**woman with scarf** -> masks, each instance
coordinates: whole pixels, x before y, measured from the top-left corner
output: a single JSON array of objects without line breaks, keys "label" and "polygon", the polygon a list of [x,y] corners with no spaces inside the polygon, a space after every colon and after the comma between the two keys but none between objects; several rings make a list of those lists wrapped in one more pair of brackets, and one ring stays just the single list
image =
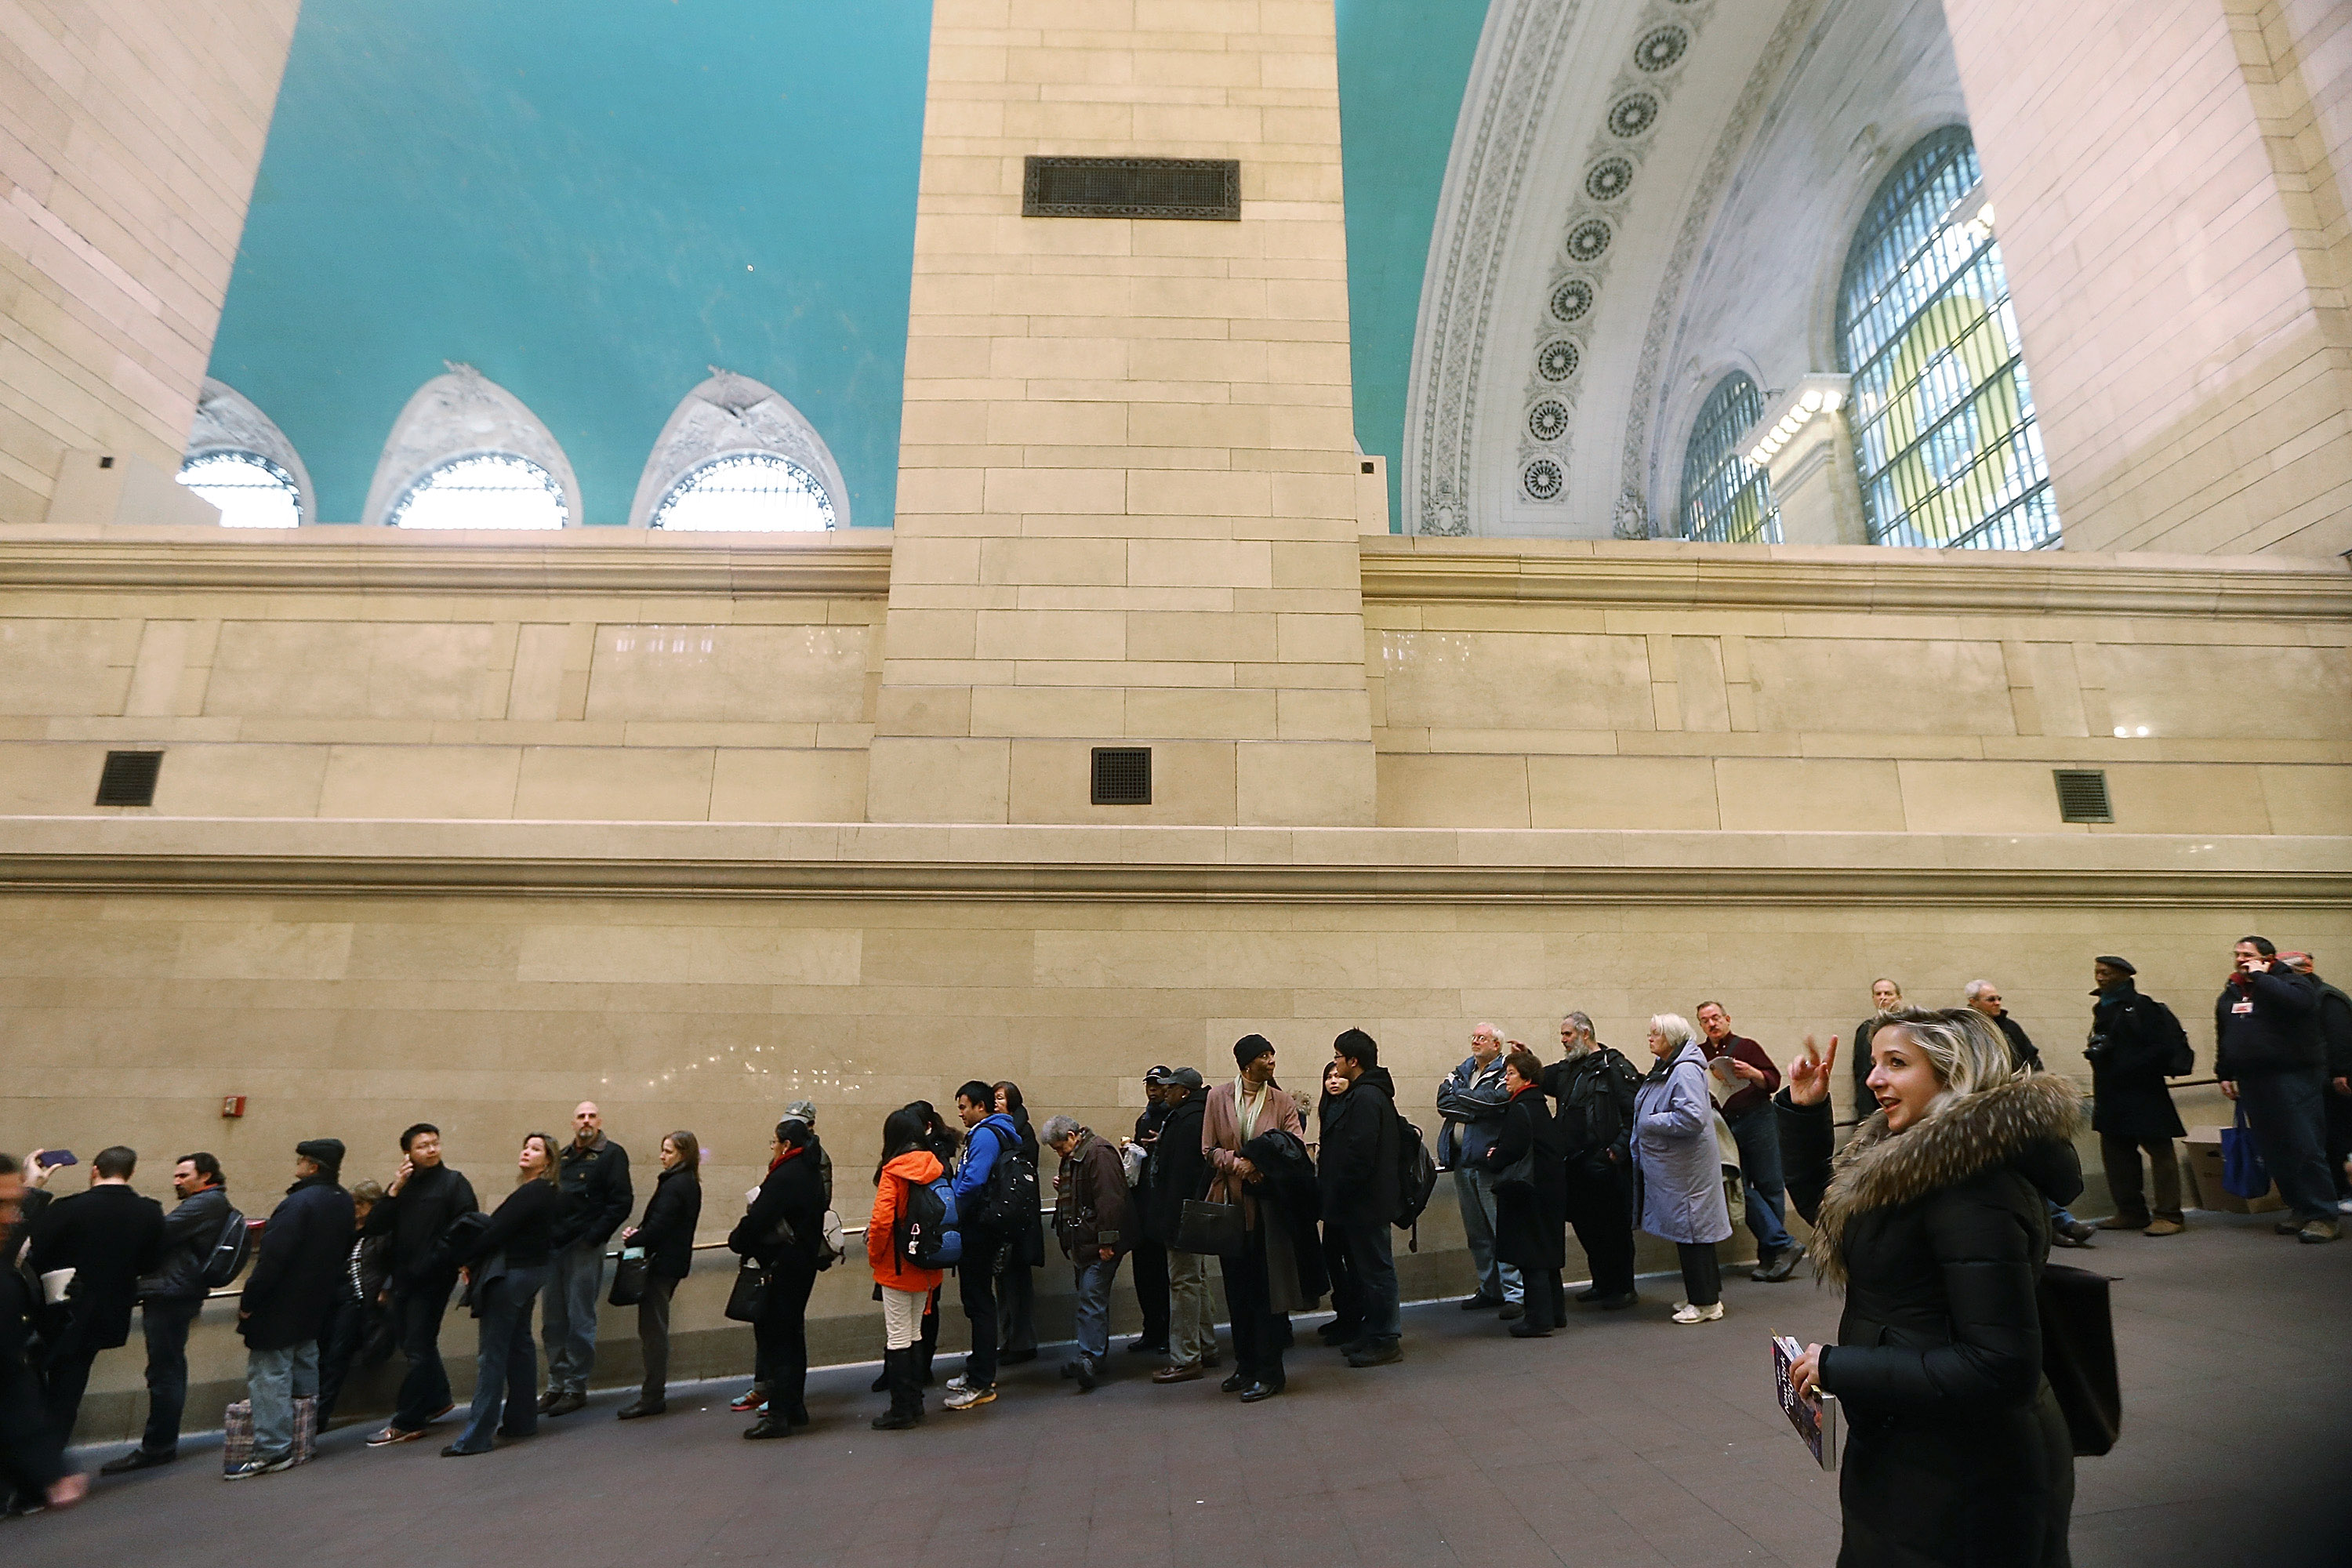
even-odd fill
[{"label": "woman with scarf", "polygon": [[1983,1568],[2064,1568],[2074,1480],[2070,1431],[2042,1370],[2038,1286],[2051,1240],[2049,1205],[2070,1202],[2083,1188],[2074,1142],[2083,1119],[2077,1089],[2054,1073],[2020,1074],[1991,1020],[1969,1007],[1941,1011],[1896,1009],[1873,1030],[1868,1085],[1877,1108],[1835,1154],[1829,1089],[1837,1045],[1817,1057],[1811,1040],[1778,1100],[1789,1194],[1815,1229],[1811,1250],[1822,1277],[1846,1288],[1837,1344],[1809,1346],[1791,1372],[1798,1392],[1828,1391],[1843,1403],[1848,1435],[1840,1485],[1844,1530],[1840,1568],[1938,1564]]},{"label": "woman with scarf", "polygon": [[1566,1163],[1563,1140],[1541,1089],[1542,1065],[1522,1046],[1506,1057],[1503,1084],[1509,1096],[1495,1142],[1485,1152],[1484,1165],[1493,1178],[1496,1205],[1495,1256],[1519,1269],[1526,1286],[1524,1315],[1508,1328],[1514,1338],[1547,1337],[1565,1321]]},{"label": "woman with scarf", "polygon": [[742,1434],[748,1439],[787,1437],[811,1423],[804,1402],[807,1363],[805,1312],[817,1268],[827,1199],[814,1129],[804,1120],[786,1120],[775,1125],[770,1168],[747,1212],[729,1237],[730,1249],[759,1262],[767,1271],[768,1284],[760,1316],[754,1321],[757,1382],[767,1390],[765,1405],[756,1424]]}]

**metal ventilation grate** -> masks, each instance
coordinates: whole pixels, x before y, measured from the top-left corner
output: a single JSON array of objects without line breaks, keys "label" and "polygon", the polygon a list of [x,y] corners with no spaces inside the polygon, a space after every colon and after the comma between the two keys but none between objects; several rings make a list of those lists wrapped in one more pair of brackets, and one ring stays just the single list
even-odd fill
[{"label": "metal ventilation grate", "polygon": [[1238,221],[1240,216],[1239,162],[1215,159],[1085,157],[1029,155],[1024,162],[1024,216],[1062,216]]},{"label": "metal ventilation grate", "polygon": [[2067,823],[2113,823],[2115,819],[2105,771],[2095,770],[2059,770],[2053,771],[2063,820]]},{"label": "metal ventilation grate", "polygon": [[1149,747],[1098,747],[1092,749],[1090,801],[1094,805],[1143,805],[1152,804],[1151,752]]},{"label": "metal ventilation grate", "polygon": [[106,755],[94,804],[102,806],[148,807],[152,805],[163,753],[159,751],[134,752],[110,751]]}]

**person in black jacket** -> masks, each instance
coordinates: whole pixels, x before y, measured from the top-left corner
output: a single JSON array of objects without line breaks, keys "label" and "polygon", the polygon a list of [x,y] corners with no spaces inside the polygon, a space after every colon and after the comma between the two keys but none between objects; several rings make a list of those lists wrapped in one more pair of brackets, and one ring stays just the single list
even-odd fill
[{"label": "person in black jacket", "polygon": [[373,1181],[362,1181],[350,1189],[354,1210],[354,1228],[337,1279],[334,1303],[320,1340],[317,1431],[328,1431],[353,1363],[365,1359],[368,1365],[379,1364],[390,1352],[391,1345],[384,1334],[390,1237],[366,1235],[366,1226],[374,1205],[383,1200],[384,1188]]},{"label": "person in black jacket", "polygon": [[1401,1362],[1401,1301],[1392,1255],[1391,1223],[1402,1204],[1398,1190],[1398,1134],[1393,1083],[1387,1070],[1379,1066],[1377,1042],[1362,1030],[1350,1028],[1335,1038],[1334,1063],[1349,1083],[1349,1093],[1326,1105],[1318,1154],[1326,1226],[1340,1226],[1348,1258],[1355,1275],[1364,1322],[1364,1341],[1347,1355],[1350,1366],[1368,1367]]},{"label": "person in black jacket", "polygon": [[539,1412],[532,1397],[537,1385],[536,1356],[530,1328],[530,1309],[549,1279],[555,1234],[566,1205],[554,1183],[556,1146],[550,1133],[526,1134],[517,1162],[518,1184],[481,1228],[462,1245],[459,1260],[470,1282],[474,1313],[479,1323],[476,1386],[467,1422],[456,1441],[441,1449],[442,1457],[467,1457],[491,1452],[494,1434],[520,1439],[535,1435]]},{"label": "person in black jacket", "polygon": [[552,1243],[551,1272],[541,1307],[541,1333],[548,1363],[548,1386],[540,1402],[541,1412],[552,1416],[572,1413],[586,1405],[586,1383],[593,1371],[605,1244],[635,1207],[627,1152],[602,1131],[600,1110],[594,1102],[582,1101],[573,1111],[574,1138],[560,1153],[556,1179],[565,1202]]},{"label": "person in black jacket", "polygon": [[390,1295],[394,1335],[407,1365],[394,1414],[385,1426],[368,1439],[371,1447],[419,1440],[431,1425],[454,1410],[450,1387],[437,1342],[458,1267],[441,1246],[454,1220],[479,1211],[476,1193],[463,1173],[444,1164],[438,1127],[421,1121],[407,1128],[399,1139],[404,1158],[383,1199],[370,1213],[365,1235],[390,1237]]},{"label": "person in black jacket", "polygon": [[1540,1086],[1544,1069],[1535,1055],[1521,1046],[1507,1055],[1504,1083],[1509,1096],[1496,1139],[1482,1156],[1496,1195],[1496,1256],[1518,1268],[1524,1285],[1524,1315],[1508,1327],[1513,1337],[1547,1337],[1565,1321],[1566,1160],[1556,1123]]},{"label": "person in black jacket", "polygon": [[[1001,1285],[999,1366],[1035,1361],[1038,1352],[1034,1318],[1034,1271],[1045,1264],[1043,1219],[1023,1226],[1008,1256]],[[1000,1081],[994,1085],[996,1110],[1013,1117],[1022,1137],[1022,1156],[1030,1170],[1041,1170],[1042,1147],[1016,1082]]]},{"label": "person in black jacket", "polygon": [[[2021,1025],[2005,1008],[1999,988],[1989,978],[1968,982],[1963,993],[1966,1005],[1987,1016],[2000,1028],[2009,1046],[2012,1066],[2021,1071],[2041,1072],[2045,1067],[2039,1051]],[[2074,1217],[2069,1210],[2053,1205],[2051,1215],[2054,1243],[2074,1247],[2091,1246],[2097,1227]]]},{"label": "person in black jacket", "polygon": [[254,1428],[250,1458],[226,1475],[233,1479],[280,1472],[294,1464],[296,1402],[317,1397],[319,1390],[319,1340],[331,1314],[354,1231],[354,1206],[338,1181],[345,1147],[331,1137],[297,1144],[294,1183],[268,1220],[238,1305],[238,1328],[248,1347],[247,1379]]},{"label": "person in black jacket", "polygon": [[179,1158],[172,1178],[179,1202],[165,1217],[161,1259],[154,1274],[140,1283],[142,1329],[146,1351],[145,1381],[149,1395],[149,1415],[139,1447],[100,1467],[101,1475],[119,1475],[170,1463],[174,1458],[187,1389],[186,1342],[208,1291],[203,1271],[233,1212],[226,1197],[222,1169],[215,1155],[201,1152]]},{"label": "person in black jacket", "polygon": [[811,1424],[804,1396],[808,1364],[804,1313],[815,1276],[828,1199],[822,1173],[824,1157],[811,1121],[787,1119],[775,1126],[770,1168],[747,1212],[728,1237],[730,1249],[761,1265],[768,1278],[761,1314],[752,1324],[757,1350],[757,1383],[768,1391],[760,1419],[742,1435],[752,1439],[785,1438]]},{"label": "person in black jacket", "polygon": [[[127,1342],[140,1279],[153,1272],[162,1256],[164,1229],[161,1205],[134,1192],[129,1184],[136,1167],[136,1152],[120,1145],[103,1149],[90,1161],[89,1191],[47,1203],[33,1226],[28,1268],[36,1279],[71,1269],[69,1289],[61,1309],[43,1309],[40,1325],[45,1346],[46,1407],[53,1439],[61,1449],[69,1443],[93,1362],[100,1351],[121,1346]],[[36,1183],[47,1180],[47,1171],[36,1171]]]},{"label": "person in black jacket", "polygon": [[1147,1161],[1145,1179],[1139,1192],[1139,1228],[1166,1254],[1169,1286],[1168,1364],[1153,1373],[1155,1383],[1171,1384],[1199,1379],[1215,1353],[1214,1308],[1209,1282],[1207,1255],[1176,1250],[1184,1201],[1201,1196],[1208,1181],[1202,1133],[1205,1106],[1204,1080],[1199,1070],[1187,1067],[1168,1070],[1160,1085],[1163,1115]]},{"label": "person in black jacket", "polygon": [[88,1493],[89,1477],[68,1469],[59,1447],[51,1442],[37,1373],[30,1361],[36,1297],[32,1281],[13,1262],[27,1231],[25,1212],[29,1193],[22,1166],[14,1156],[0,1152],[0,1502],[10,1515],[43,1506],[58,1509],[73,1506]]},{"label": "person in black jacket", "polygon": [[661,1172],[640,1224],[623,1233],[624,1247],[644,1251],[648,1269],[636,1316],[645,1374],[638,1398],[616,1413],[624,1420],[662,1414],[666,1408],[671,1300],[677,1284],[690,1273],[694,1238],[701,1207],[700,1148],[697,1134],[682,1129],[665,1137],[660,1146]]},{"label": "person in black jacket", "polygon": [[1597,1041],[1590,1016],[1579,1010],[1565,1016],[1559,1036],[1565,1057],[1543,1069],[1543,1089],[1557,1106],[1556,1120],[1565,1170],[1565,1211],[1591,1271],[1591,1283],[1575,1300],[1614,1310],[1636,1305],[1631,1151],[1635,1088],[1643,1076],[1622,1054]]},{"label": "person in black jacket", "polygon": [[2324,1104],[2326,1159],[2336,1194],[2338,1212],[2352,1212],[2352,996],[2316,974],[2314,956],[2306,952],[2283,952],[2281,962],[2311,983],[2317,999],[2318,1025],[2326,1058]]},{"label": "person in black jacket", "polygon": [[2277,961],[2275,947],[2264,938],[2248,935],[2234,946],[2235,966],[2215,1005],[2215,1072],[2224,1094],[2240,1104],[2290,1215],[2274,1227],[2306,1243],[2326,1243],[2341,1238],[2334,1187],[2325,1166],[2325,1047],[2319,1030],[2319,997],[2314,983]]},{"label": "person in black jacket", "polygon": [[1879,977],[1871,984],[1871,997],[1874,1014],[1856,1026],[1852,1037],[1852,1073],[1854,1090],[1853,1116],[1857,1119],[1865,1118],[1874,1108],[1875,1101],[1866,1081],[1872,1068],[1871,1038],[1875,1028],[1887,1017],[1906,1005],[1899,984],[1892,978]]},{"label": "person in black jacket", "polygon": [[[2094,1122],[2116,1213],[2097,1226],[2101,1230],[2139,1229],[2151,1236],[2179,1235],[2185,1227],[2181,1180],[2174,1141],[2185,1132],[2166,1081],[2179,1024],[2162,1005],[2137,991],[2135,966],[2123,957],[2104,954],[2095,960],[2093,1023],[2084,1051],[2093,1071]],[[2149,1201],[2147,1179],[2153,1179],[2154,1204]],[[2147,1158],[2147,1178],[2142,1174],[2142,1152]]]},{"label": "person in black jacket", "polygon": [[[1142,1321],[1142,1331],[1128,1347],[1129,1353],[1168,1353],[1170,1350],[1171,1285],[1169,1256],[1164,1246],[1146,1232],[1136,1238],[1131,1257],[1131,1279]],[[1162,1064],[1149,1068],[1142,1079],[1147,1105],[1135,1121],[1132,1142],[1144,1151],[1142,1170],[1131,1193],[1139,1212],[1149,1206],[1150,1155],[1168,1115],[1164,1089],[1171,1070]]]},{"label": "person in black jacket", "polygon": [[1879,1107],[1835,1155],[1829,1092],[1837,1045],[1820,1057],[1809,1038],[1779,1100],[1790,1193],[1815,1229],[1811,1252],[1822,1277],[1846,1288],[1836,1345],[1809,1345],[1791,1371],[1799,1393],[1826,1390],[1843,1402],[1848,1435],[1840,1484],[1843,1566],[2063,1568],[2074,1481],[2072,1436],[2042,1369],[2038,1287],[2049,1247],[2048,1201],[2069,1202],[2083,1186],[2072,1141],[2082,1121],[2079,1094],[2057,1074],[2018,1074],[2002,1037],[1979,1012],[1966,1008],[1891,1013],[1874,1030],[1871,1088]]}]

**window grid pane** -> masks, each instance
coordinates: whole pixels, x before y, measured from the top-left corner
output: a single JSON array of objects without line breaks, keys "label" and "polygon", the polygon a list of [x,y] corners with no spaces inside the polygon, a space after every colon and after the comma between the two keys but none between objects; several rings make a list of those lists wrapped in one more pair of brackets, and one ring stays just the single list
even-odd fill
[{"label": "window grid pane", "polygon": [[1780,543],[1780,521],[1767,472],[1750,463],[1738,444],[1739,437],[1762,416],[1761,395],[1753,380],[1736,371],[1718,384],[1702,406],[1688,442],[1683,477],[1681,531],[1685,538],[1720,542]]},{"label": "window grid pane", "polygon": [[695,468],[675,485],[648,521],[651,528],[675,531],[818,531],[835,527],[836,511],[821,481],[804,466],[771,452],[735,452],[718,457]]},{"label": "window grid pane", "polygon": [[412,483],[387,515],[392,526],[414,529],[534,530],[563,528],[568,517],[560,482],[543,468],[518,455],[503,452],[477,454],[443,462]]},{"label": "window grid pane", "polygon": [[302,522],[299,489],[291,473],[257,452],[217,450],[204,453],[183,463],[177,480],[220,510],[223,527],[294,528]]},{"label": "window grid pane", "polygon": [[1981,178],[1968,131],[1956,126],[1927,137],[1882,185],[1857,231],[1840,290],[1838,330],[1843,362],[1853,377],[1850,410],[1861,489],[1873,543],[2028,550],[2058,545],[2060,530],[2000,250],[1989,219],[1961,210]]}]

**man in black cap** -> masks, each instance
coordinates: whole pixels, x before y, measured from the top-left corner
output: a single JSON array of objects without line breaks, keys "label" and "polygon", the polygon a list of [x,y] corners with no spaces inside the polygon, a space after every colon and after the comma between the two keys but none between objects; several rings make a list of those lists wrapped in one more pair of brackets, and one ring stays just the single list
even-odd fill
[{"label": "man in black cap", "polygon": [[[2084,1052],[2093,1068],[2094,1121],[2116,1210],[2099,1229],[2139,1229],[2148,1236],[2176,1236],[2185,1228],[2179,1173],[2173,1142],[2184,1132],[2166,1081],[2176,1048],[2187,1043],[2180,1024],[2166,1005],[2137,992],[2134,966],[2122,957],[2106,954],[2095,959],[2094,1023]],[[2143,1182],[2141,1155],[2145,1152],[2156,1194],[2152,1212]]]},{"label": "man in black cap", "polygon": [[1213,1306],[1209,1282],[1207,1255],[1173,1250],[1185,1201],[1202,1193],[1208,1173],[1202,1138],[1206,1097],[1202,1075],[1188,1066],[1169,1071],[1160,1088],[1164,1117],[1147,1163],[1139,1229],[1166,1255],[1169,1283],[1169,1364],[1154,1373],[1155,1383],[1174,1383],[1195,1380],[1217,1359]]},{"label": "man in black cap", "polygon": [[[1171,1300],[1170,1259],[1165,1245],[1151,1237],[1148,1227],[1140,1226],[1132,1255],[1133,1282],[1143,1322],[1142,1331],[1129,1347],[1129,1353],[1168,1353]],[[1122,1151],[1129,1170],[1136,1170],[1138,1158],[1143,1166],[1133,1183],[1133,1199],[1138,1214],[1147,1213],[1150,1204],[1150,1157],[1167,1119],[1166,1088],[1171,1072],[1165,1065],[1154,1065],[1143,1076],[1146,1106],[1135,1123],[1132,1146],[1143,1152],[1139,1157]]]},{"label": "man in black cap", "polygon": [[239,1304],[238,1327],[248,1346],[247,1384],[254,1424],[251,1457],[227,1478],[243,1479],[286,1470],[296,1462],[297,1402],[316,1399],[319,1383],[319,1339],[336,1301],[338,1275],[347,1261],[356,1220],[353,1202],[338,1182],[346,1146],[339,1140],[325,1137],[297,1144],[294,1184],[269,1216]]}]

